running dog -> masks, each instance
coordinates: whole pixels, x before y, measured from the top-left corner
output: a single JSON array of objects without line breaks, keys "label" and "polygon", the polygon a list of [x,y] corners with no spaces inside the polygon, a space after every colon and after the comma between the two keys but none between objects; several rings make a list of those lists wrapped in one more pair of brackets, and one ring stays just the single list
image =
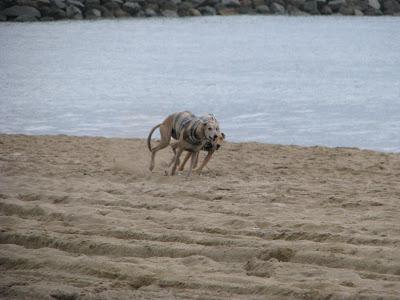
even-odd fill
[{"label": "running dog", "polygon": [[[203,168],[207,165],[215,151],[219,149],[225,140],[225,133],[221,133],[214,142],[208,142],[203,146],[204,147],[200,150],[208,152],[202,163],[200,167],[196,169],[198,161],[195,162],[193,168],[194,166],[194,171],[199,174],[200,174]],[[182,163],[180,165],[178,161],[178,170],[183,172],[185,165],[192,154],[191,152],[188,152],[185,157]],[[170,145],[174,152],[174,154],[176,153],[177,143],[174,143]],[[170,167],[174,161],[175,157],[174,155],[169,165]]]},{"label": "running dog", "polygon": [[[192,153],[191,163],[188,174],[190,178],[194,164],[198,157],[199,152],[204,146],[208,142],[212,143],[217,139],[219,130],[218,123],[215,118],[211,118],[201,119],[197,117],[190,112],[184,111],[185,112],[174,113],[170,115],[161,123],[152,128],[147,139],[147,145],[152,154],[151,157],[150,168],[151,172],[154,168],[156,152],[166,147],[170,144],[171,137],[177,140],[176,153],[174,159],[174,163],[172,168],[171,175],[175,174],[180,155],[186,150]],[[154,148],[151,147],[151,136],[157,128],[159,128],[161,137],[160,143]]]}]

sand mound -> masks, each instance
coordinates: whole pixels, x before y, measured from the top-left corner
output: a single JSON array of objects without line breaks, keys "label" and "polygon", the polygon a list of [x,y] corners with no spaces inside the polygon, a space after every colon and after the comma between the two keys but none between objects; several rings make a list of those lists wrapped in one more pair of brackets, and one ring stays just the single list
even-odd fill
[{"label": "sand mound", "polygon": [[371,298],[400,299],[400,155],[340,148],[280,146],[251,143],[235,144],[227,143],[214,157],[202,175],[186,179],[184,173],[174,177],[164,175],[172,153],[169,149],[159,152],[154,173],[148,172],[149,154],[144,140],[56,136],[0,135],[0,298],[13,299],[265,299],[277,298],[312,299],[318,298],[347,299]]}]

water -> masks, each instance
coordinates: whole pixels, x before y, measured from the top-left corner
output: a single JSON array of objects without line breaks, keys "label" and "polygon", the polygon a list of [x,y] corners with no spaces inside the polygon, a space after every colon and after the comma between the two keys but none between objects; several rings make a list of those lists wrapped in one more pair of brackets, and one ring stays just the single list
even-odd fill
[{"label": "water", "polygon": [[197,114],[214,112],[229,140],[306,145],[349,146],[386,151],[400,152],[400,18],[382,17],[290,17],[237,16],[177,19],[142,19],[39,23],[0,23],[0,133],[92,135],[126,137],[146,137],[151,127],[160,122],[168,114],[175,111],[189,110]]}]

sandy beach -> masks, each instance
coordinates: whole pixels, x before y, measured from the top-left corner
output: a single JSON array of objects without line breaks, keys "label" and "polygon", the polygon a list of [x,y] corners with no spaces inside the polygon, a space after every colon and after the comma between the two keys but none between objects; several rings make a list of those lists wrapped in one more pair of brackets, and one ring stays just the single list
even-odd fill
[{"label": "sandy beach", "polygon": [[187,179],[184,172],[176,177],[164,176],[172,152],[169,148],[160,152],[156,159],[156,168],[152,174],[148,169],[150,155],[144,140],[91,137],[0,135],[0,299],[400,299],[400,155],[348,148],[300,147],[250,143],[226,143],[215,155],[202,175]]}]

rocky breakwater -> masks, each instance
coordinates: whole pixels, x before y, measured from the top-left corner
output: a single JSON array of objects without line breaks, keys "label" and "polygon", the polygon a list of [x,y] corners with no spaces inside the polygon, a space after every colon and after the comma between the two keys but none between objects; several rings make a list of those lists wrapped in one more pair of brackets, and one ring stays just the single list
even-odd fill
[{"label": "rocky breakwater", "polygon": [[359,16],[364,15],[400,15],[400,0],[185,0],[56,0],[1,0],[0,5],[0,21],[49,21],[65,19],[71,19],[75,20],[86,19],[113,18],[138,17],[155,17],[160,16],[169,17],[205,16],[246,14],[305,15],[329,15],[334,14]]}]

